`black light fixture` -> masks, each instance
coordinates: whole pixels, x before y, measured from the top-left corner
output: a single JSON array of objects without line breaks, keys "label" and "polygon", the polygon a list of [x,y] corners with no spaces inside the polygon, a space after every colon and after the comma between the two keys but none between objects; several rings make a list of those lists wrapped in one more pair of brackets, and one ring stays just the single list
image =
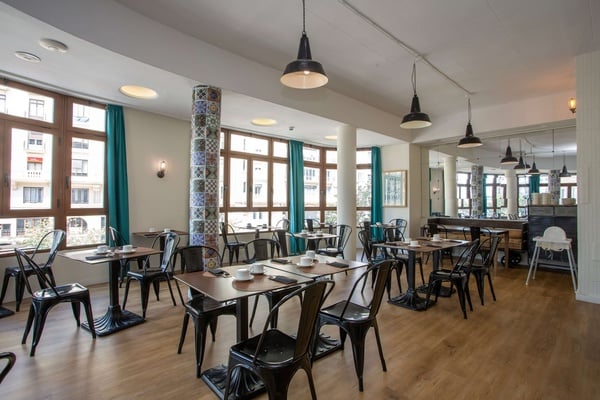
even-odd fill
[{"label": "black light fixture", "polygon": [[522,149],[522,145],[521,140],[519,140],[520,144],[519,149],[520,149],[519,153],[520,155],[518,160],[518,164],[513,168],[516,170],[521,170],[529,168],[530,166],[525,163],[524,161]]},{"label": "black light fixture", "polygon": [[429,117],[426,113],[421,112],[419,99],[416,92],[416,63],[417,62],[413,63],[412,75],[413,97],[411,105],[411,109],[410,113],[405,115],[400,126],[401,128],[410,129],[417,129],[431,126],[432,125],[431,121]]},{"label": "black light fixture", "polygon": [[560,173],[559,172],[559,177],[570,177],[571,175],[568,171],[566,165],[566,156],[563,152],[563,167]]},{"label": "black light fixture", "polygon": [[530,175],[539,175],[540,173],[536,165],[535,158],[535,156],[532,151],[533,161],[531,169],[529,169],[527,173]]},{"label": "black light fixture", "polygon": [[505,156],[501,161],[502,166],[503,165],[511,165],[518,164],[518,162],[517,158],[513,156],[511,147],[510,146],[510,139],[508,139],[508,145],[506,149]]},{"label": "black light fixture", "polygon": [[303,15],[302,30],[302,35],[300,41],[297,58],[296,60],[289,63],[286,67],[279,81],[284,85],[292,88],[301,89],[311,89],[323,86],[329,81],[322,66],[319,62],[312,60],[309,42],[305,28],[305,0],[302,0]]},{"label": "black light fixture", "polygon": [[468,98],[468,123],[466,127],[465,137],[461,138],[457,146],[459,148],[471,148],[481,146],[482,144],[481,140],[478,137],[474,136],[473,129],[471,123],[471,105],[470,98]]}]

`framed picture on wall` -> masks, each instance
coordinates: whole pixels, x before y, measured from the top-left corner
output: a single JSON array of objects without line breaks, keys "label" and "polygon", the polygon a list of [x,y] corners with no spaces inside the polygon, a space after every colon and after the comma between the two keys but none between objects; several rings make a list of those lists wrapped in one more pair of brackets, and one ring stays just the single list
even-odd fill
[{"label": "framed picture on wall", "polygon": [[383,207],[407,207],[407,170],[399,170],[397,171],[387,171],[383,173]]}]

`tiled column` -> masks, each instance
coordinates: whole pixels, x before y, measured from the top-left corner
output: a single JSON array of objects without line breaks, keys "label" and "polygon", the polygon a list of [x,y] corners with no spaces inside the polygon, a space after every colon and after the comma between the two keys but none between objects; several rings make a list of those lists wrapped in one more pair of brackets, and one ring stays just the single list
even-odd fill
[{"label": "tiled column", "polygon": [[560,195],[560,177],[559,175],[561,171],[559,170],[550,170],[548,176],[548,190],[551,195],[551,204],[555,205],[559,205]]},{"label": "tiled column", "polygon": [[190,218],[189,223],[190,245],[206,245],[218,249],[218,238],[219,234],[218,225],[219,203],[218,199],[219,183],[220,113],[221,93],[220,89],[208,86],[200,85],[193,88],[193,102],[191,128],[190,181]]},{"label": "tiled column", "polygon": [[483,212],[483,166],[479,165],[473,165],[471,168],[471,186],[472,216],[475,217],[480,216]]}]

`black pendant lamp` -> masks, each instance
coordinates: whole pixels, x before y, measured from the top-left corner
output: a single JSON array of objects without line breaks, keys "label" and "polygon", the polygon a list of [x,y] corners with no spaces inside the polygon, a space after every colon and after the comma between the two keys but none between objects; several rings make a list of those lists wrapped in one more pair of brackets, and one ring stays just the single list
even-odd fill
[{"label": "black pendant lamp", "polygon": [[474,136],[473,129],[471,123],[471,107],[470,98],[468,98],[468,123],[466,127],[465,137],[461,138],[457,146],[459,148],[471,148],[481,146],[482,144],[481,140],[478,137]]},{"label": "black pendant lamp", "polygon": [[571,175],[568,171],[566,165],[566,156],[567,155],[563,154],[563,167],[560,173],[559,172],[559,177],[570,177]]},{"label": "black pendant lamp", "polygon": [[297,58],[296,60],[289,63],[286,67],[279,81],[284,85],[292,88],[301,89],[311,89],[323,86],[329,81],[322,66],[319,62],[312,60],[309,42],[305,29],[305,1],[302,0],[303,16],[302,35],[300,41]]},{"label": "black pendant lamp", "polygon": [[518,162],[517,158],[513,156],[511,147],[510,146],[510,138],[508,141],[508,145],[506,149],[505,157],[501,160],[501,164],[504,165],[513,165],[518,164]]},{"label": "black pendant lamp", "polygon": [[426,113],[421,112],[420,106],[419,99],[416,92],[416,63],[413,63],[412,75],[413,97],[411,105],[411,109],[410,113],[404,116],[400,127],[406,129],[417,129],[431,126],[432,125],[431,121],[429,117]]},{"label": "black pendant lamp", "polygon": [[537,167],[536,164],[535,160],[535,156],[533,156],[533,163],[531,169],[529,169],[527,173],[531,175],[539,175],[540,173],[540,172]]},{"label": "black pendant lamp", "polygon": [[526,169],[527,167],[524,162],[523,157],[521,152],[519,159],[518,158],[518,163],[514,168],[515,170],[519,170]]}]

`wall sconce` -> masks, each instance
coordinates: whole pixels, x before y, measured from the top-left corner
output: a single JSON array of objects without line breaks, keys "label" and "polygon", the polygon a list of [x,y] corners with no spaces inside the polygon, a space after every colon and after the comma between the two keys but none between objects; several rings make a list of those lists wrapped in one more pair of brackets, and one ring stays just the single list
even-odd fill
[{"label": "wall sconce", "polygon": [[165,175],[166,167],[166,162],[167,161],[163,160],[159,163],[159,168],[157,172],[157,176],[162,179]]},{"label": "wall sconce", "polygon": [[572,113],[576,113],[576,99],[574,98],[570,98],[568,102],[568,105],[569,109]]},{"label": "wall sconce", "polygon": [[436,195],[440,192],[441,189],[437,186],[433,186],[432,188],[432,192],[435,196]]}]

